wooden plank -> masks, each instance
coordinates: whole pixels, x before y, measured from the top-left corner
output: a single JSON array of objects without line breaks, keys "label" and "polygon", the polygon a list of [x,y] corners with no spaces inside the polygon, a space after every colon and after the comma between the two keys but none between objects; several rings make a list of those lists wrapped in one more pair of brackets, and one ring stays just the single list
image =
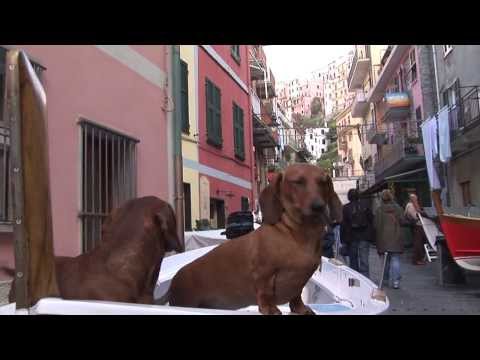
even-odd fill
[{"label": "wooden plank", "polygon": [[58,286],[56,280],[54,259],[51,204],[49,182],[48,147],[48,141],[45,92],[25,53],[17,50],[10,50],[7,55],[8,60],[9,80],[8,84],[9,112],[12,122],[12,184],[14,191],[14,223],[16,282],[16,298],[17,308],[29,308],[42,298],[59,296]]}]

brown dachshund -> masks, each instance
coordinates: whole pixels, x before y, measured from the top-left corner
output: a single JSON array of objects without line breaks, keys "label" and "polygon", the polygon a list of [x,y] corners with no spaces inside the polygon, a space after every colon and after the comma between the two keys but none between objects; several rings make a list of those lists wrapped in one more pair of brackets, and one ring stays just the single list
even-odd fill
[{"label": "brown dachshund", "polygon": [[[176,221],[174,211],[169,204],[155,197],[151,196],[130,200],[113,212],[105,222],[103,226],[103,239],[93,250],[76,257],[55,257],[57,279],[61,298],[75,300],[95,300],[150,304],[154,303],[153,295],[160,268],[165,252],[170,251],[184,252],[184,248],[180,243],[176,231]],[[15,302],[14,283],[12,283],[12,289],[9,295],[10,302]]]},{"label": "brown dachshund", "polygon": [[237,309],[256,304],[262,314],[282,314],[277,306],[288,303],[292,312],[300,314],[313,314],[313,311],[304,304],[301,298],[302,289],[321,263],[322,242],[327,222],[341,222],[342,204],[334,191],[331,178],[324,170],[316,166],[307,164],[296,164],[288,167],[284,174],[279,174],[260,196],[260,204],[265,222],[255,231],[243,236],[225,242],[208,253],[182,268],[173,278],[169,292],[169,303],[173,306],[196,307],[227,309]]}]

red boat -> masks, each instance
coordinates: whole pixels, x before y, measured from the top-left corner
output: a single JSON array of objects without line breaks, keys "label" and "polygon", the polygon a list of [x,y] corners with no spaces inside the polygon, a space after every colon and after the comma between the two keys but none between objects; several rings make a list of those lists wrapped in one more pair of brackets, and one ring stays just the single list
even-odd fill
[{"label": "red boat", "polygon": [[453,258],[458,265],[463,268],[470,271],[480,272],[480,218],[455,214],[446,214],[441,203],[440,197],[438,192],[434,191],[432,195],[437,212],[439,214],[441,227],[449,250]]}]

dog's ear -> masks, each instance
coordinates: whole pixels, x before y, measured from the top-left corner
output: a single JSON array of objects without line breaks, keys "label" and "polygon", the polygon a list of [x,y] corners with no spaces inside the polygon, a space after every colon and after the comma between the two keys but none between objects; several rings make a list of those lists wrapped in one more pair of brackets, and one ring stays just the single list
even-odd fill
[{"label": "dog's ear", "polygon": [[327,201],[329,212],[330,219],[332,223],[341,223],[343,216],[343,211],[342,213],[343,206],[339,198],[334,189],[333,182],[331,176],[327,174],[327,182],[326,180],[327,188]]},{"label": "dog's ear", "polygon": [[269,185],[264,189],[260,195],[259,200],[260,207],[262,212],[263,221],[264,223],[273,225],[279,222],[284,209],[283,208],[280,198],[280,187],[281,181],[283,177],[282,173],[278,173]]},{"label": "dog's ear", "polygon": [[168,203],[165,208],[155,214],[155,220],[159,225],[164,237],[167,251],[175,251],[179,253],[185,251],[184,244],[180,240],[177,233],[176,224],[176,220],[174,210]]}]

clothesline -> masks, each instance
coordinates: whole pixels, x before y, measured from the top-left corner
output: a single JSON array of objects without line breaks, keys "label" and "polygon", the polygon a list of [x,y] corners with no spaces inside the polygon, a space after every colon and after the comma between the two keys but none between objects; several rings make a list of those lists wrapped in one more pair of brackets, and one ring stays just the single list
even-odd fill
[{"label": "clothesline", "polygon": [[438,190],[442,188],[438,174],[433,161],[439,156],[441,163],[447,163],[451,158],[450,131],[450,127],[448,107],[446,106],[435,115],[429,118],[421,125],[427,170],[430,186],[432,190]]}]

